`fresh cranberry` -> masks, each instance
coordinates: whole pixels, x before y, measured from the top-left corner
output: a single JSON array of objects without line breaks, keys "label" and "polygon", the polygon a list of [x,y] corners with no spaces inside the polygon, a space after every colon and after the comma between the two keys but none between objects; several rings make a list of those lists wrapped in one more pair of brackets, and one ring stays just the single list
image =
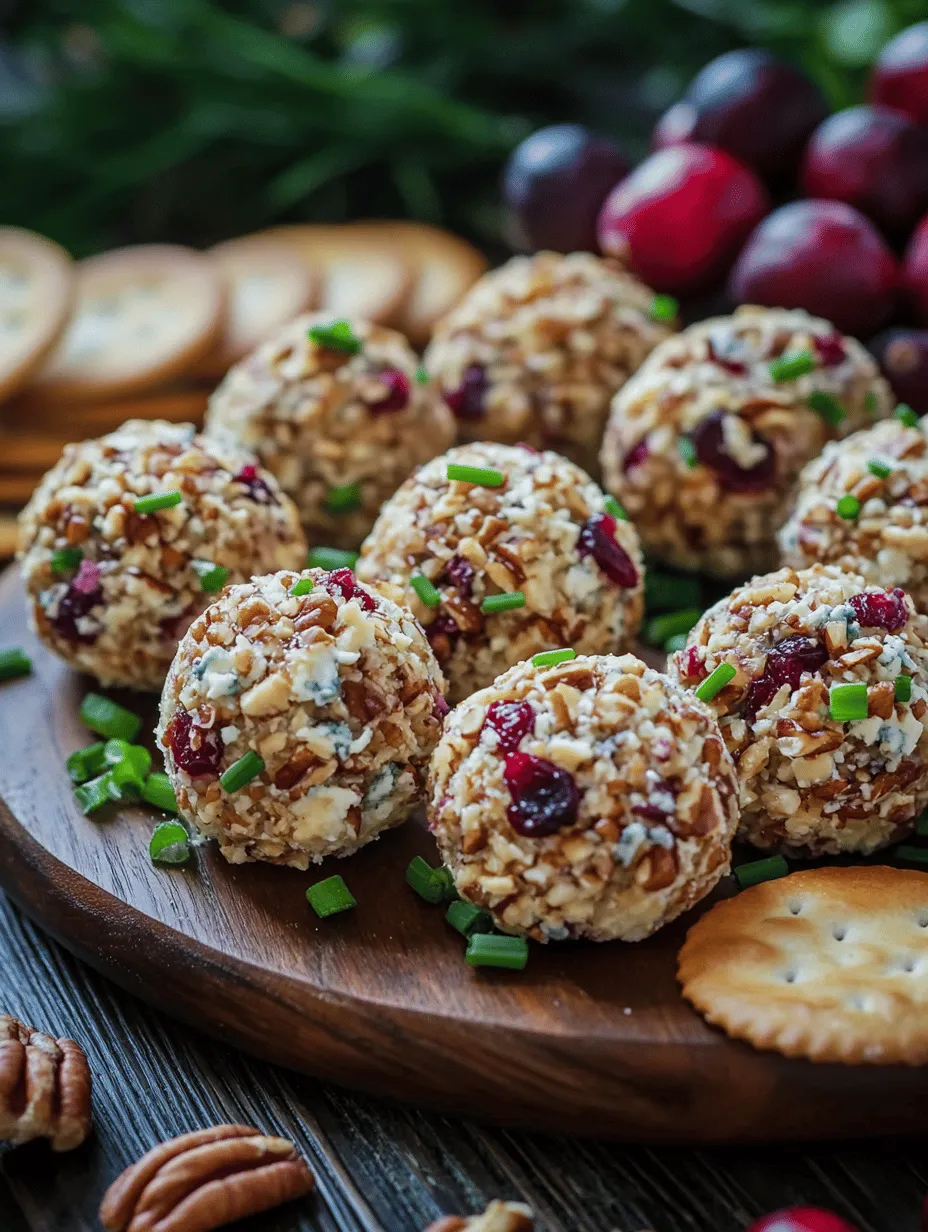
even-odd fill
[{"label": "fresh cranberry", "polygon": [[751,430],[752,443],[764,446],[766,454],[750,468],[743,467],[726,451],[724,428],[727,412],[717,408],[700,420],[690,435],[698,460],[716,473],[721,488],[737,493],[759,492],[773,485],[776,475],[776,454],[765,438]]},{"label": "fresh cranberry", "polygon": [[464,371],[461,382],[456,389],[444,392],[444,400],[458,420],[473,421],[481,419],[484,414],[484,401],[488,383],[484,368],[478,365],[471,365]]},{"label": "fresh cranberry", "polygon": [[835,331],[823,337],[817,335],[813,337],[813,343],[819,362],[826,367],[838,366],[845,360],[847,352],[843,336],[839,332]]},{"label": "fresh cranberry", "polygon": [[915,229],[905,253],[902,276],[904,293],[913,306],[916,315],[922,324],[928,325],[928,215],[926,215]]},{"label": "fresh cranberry", "polygon": [[725,272],[749,232],[766,214],[770,204],[763,186],[752,171],[725,152],[709,146],[687,143],[654,153],[615,187],[603,206],[598,225],[599,241],[604,252],[623,258],[643,280],[660,291],[690,292],[705,288]]},{"label": "fresh cranberry", "polygon": [[851,597],[849,602],[861,626],[865,628],[881,628],[890,633],[895,633],[904,626],[908,618],[904,591],[898,587],[890,591],[870,591],[862,592]]},{"label": "fresh cranberry", "polygon": [[218,778],[223,752],[223,745],[218,732],[211,728],[207,729],[195,724],[193,715],[186,711],[176,711],[168,726],[167,739],[175,764],[191,777],[209,776]]},{"label": "fresh cranberry", "polygon": [[357,583],[354,573],[348,568],[341,568],[330,572],[323,580],[323,586],[332,594],[335,590],[347,601],[356,599],[363,611],[369,612],[374,610],[376,606],[375,600],[368,592]]},{"label": "fresh cranberry", "polygon": [[542,837],[550,835],[575,822],[579,806],[579,793],[572,776],[550,760],[530,754],[511,752],[505,757],[504,778],[513,801],[507,811],[508,820],[516,832],[526,837]]},{"label": "fresh cranberry", "polygon": [[760,49],[741,49],[722,54],[705,65],[691,83],[682,101],[669,110],[660,122],[651,143],[655,149],[687,142],[700,142],[722,148],[765,177],[777,180],[794,171],[810,133],[829,112],[822,94],[812,81],[795,67]]},{"label": "fresh cranberry", "polygon": [[833,1213],[820,1208],[806,1207],[796,1207],[781,1210],[765,1216],[751,1224],[745,1232],[859,1232],[855,1227]]},{"label": "fresh cranberry", "polygon": [[448,562],[443,570],[443,574],[457,590],[461,598],[470,598],[473,582],[475,575],[475,570],[472,564],[462,556],[455,555]]},{"label": "fresh cranberry", "polygon": [[368,409],[373,416],[401,411],[408,405],[411,388],[410,380],[406,374],[398,369],[385,369],[378,374],[378,378],[386,387],[388,392],[386,397],[368,404]]},{"label": "fresh cranberry", "polygon": [[794,635],[779,642],[769,651],[762,676],[753,681],[748,691],[744,706],[744,716],[750,718],[769,703],[784,684],[788,685],[791,692],[798,689],[803,673],[814,673],[828,661],[829,656],[826,648],[815,640],[799,635]]},{"label": "fresh cranberry", "polygon": [[496,701],[489,706],[483,726],[496,733],[498,750],[502,755],[515,752],[523,737],[534,733],[536,714],[533,706],[527,701]]},{"label": "fresh cranberry", "polygon": [[543,128],[530,135],[512,152],[503,174],[503,196],[510,214],[513,237],[517,246],[526,250],[549,249],[565,253],[596,249],[596,218],[606,194],[629,172],[629,164],[610,139],[576,124],[561,124]]},{"label": "fresh cranberry", "polygon": [[907,117],[886,107],[874,106],[856,106],[840,111],[826,119],[811,136],[803,161],[802,188],[807,196],[845,201],[865,213],[886,231],[897,234],[907,231],[928,207],[928,132]]},{"label": "fresh cranberry", "polygon": [[598,566],[614,584],[626,588],[633,588],[638,583],[638,573],[629,555],[614,539],[617,526],[616,517],[604,512],[592,515],[582,526],[578,541],[578,549],[581,560],[590,554]]},{"label": "fresh cranberry", "polygon": [[839,201],[806,200],[789,203],[772,212],[752,233],[736,262],[729,281],[729,291],[735,302],[803,309],[832,321],[844,333],[868,333],[885,321],[893,310],[899,272],[895,258],[872,224],[853,207]]},{"label": "fresh cranberry", "polygon": [[928,21],[922,21],[903,30],[884,46],[873,67],[870,82],[869,95],[872,101],[885,105],[907,115],[920,124],[928,124]]},{"label": "fresh cranberry", "polygon": [[913,408],[919,416],[928,414],[928,330],[898,328],[885,331],[870,342],[869,347],[877,360],[897,399]]},{"label": "fresh cranberry", "polygon": [[649,448],[646,436],[636,443],[624,456],[622,466],[623,473],[627,473],[631,470],[641,465],[649,455]]},{"label": "fresh cranberry", "polygon": [[256,503],[268,505],[278,503],[277,498],[265,480],[258,473],[258,468],[252,464],[245,464],[234,477],[234,481],[239,483],[247,488],[250,496]]},{"label": "fresh cranberry", "polygon": [[79,631],[77,621],[91,613],[93,608],[103,604],[104,600],[101,583],[101,573],[98,563],[85,558],[81,562],[78,569],[58,603],[56,615],[49,621],[60,636],[69,642],[89,645],[94,643],[102,631],[102,626],[88,631]]}]

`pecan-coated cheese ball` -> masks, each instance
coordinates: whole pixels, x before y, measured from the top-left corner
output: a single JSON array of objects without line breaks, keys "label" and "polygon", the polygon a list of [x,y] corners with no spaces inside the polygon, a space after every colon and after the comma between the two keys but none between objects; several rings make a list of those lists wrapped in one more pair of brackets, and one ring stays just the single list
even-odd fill
[{"label": "pecan-coated cheese ball", "polygon": [[655,294],[616,262],[586,253],[560,254],[544,251],[529,257],[519,256],[481,278],[438,325],[424,363],[457,418],[460,439],[524,442],[564,454],[595,476],[598,472],[598,453],[611,398],[657,344],[672,332],[666,321],[655,320]]},{"label": "pecan-coated cheese ball", "polygon": [[302,868],[329,855],[344,856],[405,820],[421,795],[426,767],[447,711],[442,675],[416,619],[386,596],[359,584],[349,570],[283,571],[228,588],[196,621],[182,640],[163,690],[158,735],[181,815],[218,842],[223,855],[232,863],[260,860]]},{"label": "pecan-coated cheese ball", "polygon": [[106,685],[122,685],[148,690],[160,690],[182,633],[226,581],[236,582],[269,570],[303,565],[307,548],[293,503],[279,489],[272,475],[260,469],[253,454],[199,435],[193,425],[133,419],[105,437],[67,446],[59,462],[45,475],[20,517],[20,562],[36,629],[47,646],[77,669],[91,673]]},{"label": "pecan-coated cheese ball", "polygon": [[361,320],[333,322],[330,313],[305,314],[287,325],[231,369],[210,400],[205,428],[210,435],[228,438],[253,450],[296,503],[311,543],[355,549],[371,528],[382,504],[417,465],[447,449],[454,439],[454,418],[428,385],[417,379],[418,360],[405,338],[396,331]]},{"label": "pecan-coated cheese ball", "polygon": [[862,574],[869,582],[891,589],[899,585],[907,591],[918,611],[928,613],[928,438],[923,421],[910,425],[893,418],[830,445],[802,471],[792,514],[778,535],[783,561],[798,568],[817,562],[834,563]]},{"label": "pecan-coated cheese ball", "polygon": [[697,323],[659,346],[613,401],[602,449],[604,485],[622,501],[639,530],[646,551],[679,568],[702,570],[718,577],[732,577],[777,564],[775,533],[788,514],[789,498],[802,467],[833,437],[844,435],[888,413],[893,399],[870,354],[854,339],[842,336],[827,322],[797,310],[746,307],[734,314]]},{"label": "pecan-coated cheese ball", "polygon": [[[385,506],[362,550],[357,576],[369,581],[381,579],[406,588],[408,603],[422,624],[449,681],[449,697],[454,703],[485,686],[510,665],[548,648],[571,647],[579,653],[603,653],[627,648],[640,626],[643,604],[643,567],[635,529],[615,511],[609,512],[603,492],[578,467],[558,455],[493,442],[459,447],[421,467]],[[477,468],[498,479],[496,487],[449,478],[449,466]]]},{"label": "pecan-coated cheese ball", "polygon": [[[864,578],[830,564],[797,571],[788,568],[753,579],[711,608],[689,634],[687,647],[671,656],[668,673],[686,687],[720,688],[709,701],[738,770],[741,789],[741,835],[754,844],[800,857],[847,852],[869,853],[904,836],[928,802],[928,741],[924,721],[928,705],[928,618],[915,613],[911,600],[902,590],[868,586]],[[727,682],[709,678],[722,665]]]},{"label": "pecan-coated cheese ball", "polygon": [[500,929],[542,940],[574,938],[639,940],[698,902],[730,868],[730,846],[737,822],[737,787],[734,769],[711,712],[694,696],[631,655],[579,657],[549,668],[520,663],[452,711],[430,766],[428,789],[429,822],[460,896],[490,911]]}]

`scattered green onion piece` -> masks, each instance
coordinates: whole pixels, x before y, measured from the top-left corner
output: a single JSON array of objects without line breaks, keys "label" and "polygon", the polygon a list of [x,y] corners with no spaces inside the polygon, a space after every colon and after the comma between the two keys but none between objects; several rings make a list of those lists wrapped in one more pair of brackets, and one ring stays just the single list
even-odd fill
[{"label": "scattered green onion piece", "polygon": [[928,865],[928,848],[918,847],[907,845],[900,845],[894,850],[893,855],[894,860],[906,863]]},{"label": "scattered green onion piece", "polygon": [[249,749],[246,753],[235,762],[220,776],[220,786],[227,792],[232,793],[236,792],[248,784],[264,770],[265,764],[262,758],[255,752]]},{"label": "scattered green onion piece", "polygon": [[860,512],[861,507],[859,499],[851,494],[845,494],[838,501],[836,505],[836,511],[839,516],[846,520],[853,520],[857,518]]},{"label": "scattered green onion piece", "polygon": [[928,812],[922,814],[916,819],[915,832],[919,837],[928,837]]},{"label": "scattered green onion piece", "polygon": [[686,634],[677,634],[667,639],[663,646],[663,650],[668,654],[672,654],[678,651],[685,649],[688,640]]},{"label": "scattered green onion piece", "polygon": [[505,475],[500,471],[490,468],[483,468],[451,463],[447,467],[447,480],[456,481],[494,488],[503,486],[505,482]]},{"label": "scattered green onion piece", "polygon": [[83,560],[83,551],[79,548],[56,549],[51,554],[50,564],[51,570],[56,573],[65,573],[78,568]]},{"label": "scattered green onion piece", "polygon": [[127,759],[114,764],[108,772],[120,798],[137,799],[141,798],[144,785],[144,776],[139,773],[134,763]]},{"label": "scattered green onion piece", "polygon": [[667,321],[675,319],[679,308],[679,304],[676,298],[668,294],[655,294],[652,300],[650,308],[650,318],[657,321]]},{"label": "scattered green onion piece", "polygon": [[72,781],[76,784],[81,784],[101,773],[105,767],[105,744],[101,741],[89,745],[72,753],[66,760],[66,767]]},{"label": "scattered green onion piece", "polygon": [[560,663],[574,659],[577,653],[571,648],[564,649],[547,651],[538,653],[532,657],[531,662],[534,667],[542,667],[553,666]]},{"label": "scattered green onion piece", "polygon": [[201,589],[207,593],[215,593],[223,589],[228,579],[229,570],[225,567],[206,560],[193,560],[192,567],[200,581]]},{"label": "scattered green onion piece", "polygon": [[187,863],[191,854],[188,830],[179,821],[164,821],[157,824],[151,835],[149,846],[150,859],[154,862],[175,866]]},{"label": "scattered green onion piece", "polygon": [[698,607],[702,600],[700,579],[689,575],[676,575],[648,569],[645,574],[645,600],[648,611],[678,610]]},{"label": "scattered green onion piece", "polygon": [[813,391],[806,400],[806,405],[820,416],[824,421],[833,426],[837,426],[847,417],[844,409],[836,399],[824,391]]},{"label": "scattered green onion piece", "polygon": [[778,855],[746,863],[736,867],[733,871],[739,886],[742,890],[754,885],[788,875],[789,869],[785,859]]},{"label": "scattered green onion piece", "polygon": [[441,595],[430,579],[420,573],[410,578],[410,585],[424,605],[428,607],[438,607],[441,602]]},{"label": "scattered green onion piece", "polygon": [[154,772],[147,777],[143,786],[142,799],[146,802],[166,812],[177,813],[177,803],[175,794],[168,775],[162,772]]},{"label": "scattered green onion piece", "polygon": [[333,875],[309,887],[306,891],[306,898],[318,917],[322,919],[354,908],[358,904],[340,875]]},{"label": "scattered green onion piece", "polygon": [[361,503],[361,488],[358,482],[330,488],[324,500],[324,507],[329,513],[336,514],[349,512],[358,508]]},{"label": "scattered green onion piece", "polygon": [[468,965],[523,970],[528,962],[528,944],[525,938],[495,934],[474,933],[469,937],[465,958]]},{"label": "scattered green onion piece", "polygon": [[107,772],[81,785],[76,786],[74,790],[75,798],[85,815],[89,815],[104,805],[120,797],[120,793],[113,781],[111,771]]},{"label": "scattered green onion piece", "polygon": [[698,609],[693,608],[664,614],[654,617],[647,623],[645,631],[645,640],[651,644],[657,646],[663,645],[669,639],[677,635],[684,635],[692,629],[702,615]]},{"label": "scattered green onion piece", "polygon": [[489,912],[463,900],[459,900],[451,903],[447,910],[445,917],[448,923],[466,938],[476,933],[491,933],[494,928],[493,920]]},{"label": "scattered green onion piece", "polygon": [[831,687],[829,697],[829,712],[832,719],[838,722],[846,722],[866,719],[868,715],[867,685],[863,683],[853,683],[849,684],[836,684]]},{"label": "scattered green onion piece", "polygon": [[895,408],[894,417],[906,426],[913,427],[917,427],[919,423],[919,417],[909,405],[901,403]]},{"label": "scattered green onion piece", "polygon": [[515,591],[496,595],[488,596],[481,601],[481,611],[488,614],[513,610],[525,606],[526,602],[524,591]]},{"label": "scattered green onion piece", "polygon": [[430,377],[428,372],[423,365],[419,365],[416,370],[415,375],[415,382],[422,385],[428,384]]},{"label": "scattered green onion piece", "polygon": [[894,697],[896,702],[906,703],[911,700],[912,684],[912,677],[905,675],[899,675],[894,682]]},{"label": "scattered green onion piece", "polygon": [[87,728],[109,739],[117,738],[132,742],[138,734],[142,721],[140,717],[102,695],[91,692],[85,696],[80,706],[79,717]]},{"label": "scattered green onion piece", "polygon": [[695,696],[704,703],[713,699],[736,675],[736,669],[731,663],[723,662],[716,667],[706,679],[702,681],[695,691]]},{"label": "scattered green onion piece", "polygon": [[339,350],[351,355],[359,353],[362,348],[362,342],[354,333],[348,321],[341,319],[335,321],[328,325],[319,325],[312,327],[308,330],[308,338],[317,345],[332,350]]},{"label": "scattered green onion piece", "polygon": [[178,505],[182,500],[182,494],[177,489],[163,493],[154,494],[140,498],[134,501],[134,509],[137,514],[149,514]]},{"label": "scattered green onion piece", "polygon": [[437,885],[441,892],[441,900],[447,902],[452,902],[457,898],[457,894],[452,873],[447,866],[443,865],[434,870],[432,877],[433,883]]},{"label": "scattered green onion piece", "polygon": [[786,354],[774,360],[769,365],[769,372],[772,379],[776,382],[784,382],[796,379],[813,371],[817,365],[810,351],[806,349]]},{"label": "scattered green onion piece", "polygon": [[609,493],[604,497],[604,505],[605,511],[618,520],[623,521],[629,520],[629,516],[627,512],[617,499]]},{"label": "scattered green onion piece", "polygon": [[30,674],[33,667],[31,660],[21,648],[0,649],[0,681],[4,681]]},{"label": "scattered green onion piece", "polygon": [[678,449],[680,456],[685,464],[689,468],[694,468],[698,463],[698,458],[695,445],[691,439],[687,436],[679,437],[678,444]]},{"label": "scattered green onion piece", "polygon": [[447,891],[447,885],[443,877],[438,876],[443,870],[434,868],[420,856],[415,856],[408,864],[405,875],[405,879],[415,892],[427,902],[434,905],[440,902],[445,898]]},{"label": "scattered green onion piece", "polygon": [[306,578],[301,578],[290,589],[289,594],[294,597],[302,597],[312,592],[315,585],[312,579]]},{"label": "scattered green onion piece", "polygon": [[308,567],[319,568],[329,571],[341,568],[353,569],[357,563],[359,556],[357,552],[328,547],[316,547],[309,550],[308,561]]},{"label": "scattered green onion piece", "polygon": [[130,756],[133,749],[140,749],[148,759],[149,767],[151,760],[150,756],[143,746],[132,745],[129,741],[119,738],[111,738],[104,743],[104,763],[108,766],[112,766]]},{"label": "scattered green onion piece", "polygon": [[876,393],[872,390],[868,390],[865,395],[864,400],[864,407],[865,413],[871,416],[875,415],[880,407]]},{"label": "scattered green onion piece", "polygon": [[870,473],[875,476],[882,479],[888,478],[891,474],[893,469],[889,464],[877,459],[871,459],[867,464],[867,468]]}]

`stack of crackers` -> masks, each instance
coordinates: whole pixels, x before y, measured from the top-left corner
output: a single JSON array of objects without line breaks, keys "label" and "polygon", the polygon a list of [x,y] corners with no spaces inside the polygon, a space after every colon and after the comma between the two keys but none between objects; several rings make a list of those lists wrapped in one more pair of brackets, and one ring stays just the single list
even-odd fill
[{"label": "stack of crackers", "polygon": [[200,422],[210,393],[229,367],[282,324],[304,310],[318,308],[339,317],[362,317],[398,328],[420,347],[427,342],[434,324],[485,270],[486,259],[468,243],[445,231],[415,222],[387,222],[338,225],[291,225],[228,241],[204,252],[176,245],[145,245],[118,250],[76,262],[54,242],[19,228],[0,228],[0,559],[15,551],[15,513],[68,441],[100,435],[135,417]]}]

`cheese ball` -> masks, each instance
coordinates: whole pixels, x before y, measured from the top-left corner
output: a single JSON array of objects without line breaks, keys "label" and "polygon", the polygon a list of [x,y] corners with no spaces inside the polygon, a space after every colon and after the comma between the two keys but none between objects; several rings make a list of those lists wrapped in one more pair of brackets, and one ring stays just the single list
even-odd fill
[{"label": "cheese ball", "polygon": [[[741,795],[741,836],[755,845],[801,858],[850,852],[867,854],[904,837],[928,802],[928,736],[923,722],[928,706],[928,618],[918,615],[905,592],[869,586],[863,577],[829,564],[798,571],[789,568],[754,578],[712,607],[689,634],[687,645],[671,657],[667,672],[684,687],[714,692],[710,702],[738,771]],[[710,674],[726,663],[727,683],[714,693],[721,681]]]},{"label": "cheese ball", "polygon": [[817,562],[832,563],[861,573],[868,582],[892,589],[898,585],[908,592],[917,610],[928,613],[928,442],[923,421],[911,426],[893,418],[830,445],[802,471],[792,514],[778,534],[783,562],[798,568]]},{"label": "cheese ball", "polygon": [[603,444],[602,465],[605,485],[624,504],[639,530],[645,550],[668,564],[725,578],[774,567],[778,562],[775,532],[788,516],[790,496],[802,468],[832,437],[844,435],[887,414],[894,400],[871,355],[855,340],[837,333],[832,325],[802,311],[746,307],[729,316],[701,322],[662,344],[614,399]]},{"label": "cheese ball", "polygon": [[611,398],[657,344],[670,335],[671,326],[652,315],[663,302],[618,263],[586,253],[541,252],[531,257],[519,256],[481,278],[438,325],[425,356],[426,367],[456,417],[460,440],[522,441],[566,455],[594,475],[598,475],[598,454]]},{"label": "cheese ball", "polygon": [[544,941],[572,938],[640,940],[701,900],[729,869],[731,840],[737,824],[737,785],[734,769],[710,710],[688,692],[631,655],[578,657],[549,668],[520,663],[452,711],[432,760],[427,791],[430,826],[461,897],[489,910],[500,929]]},{"label": "cheese ball", "polygon": [[93,674],[103,685],[122,685],[144,690],[160,690],[182,633],[227,581],[236,582],[268,570],[303,565],[307,548],[293,503],[279,489],[275,480],[244,450],[200,436],[193,425],[133,419],[108,436],[67,446],[59,462],[45,475],[20,517],[20,562],[35,627],[44,644],[78,670]]},{"label": "cheese ball", "polygon": [[454,418],[422,378],[417,358],[404,337],[393,330],[361,320],[333,322],[331,314],[313,313],[295,319],[230,370],[210,399],[205,427],[208,435],[231,440],[253,450],[294,500],[311,543],[355,550],[373,525],[382,504],[418,464],[446,450],[454,438]]},{"label": "cheese ball", "polygon": [[421,796],[427,763],[439,737],[446,705],[443,678],[421,629],[409,612],[381,593],[358,584],[350,570],[282,571],[230,587],[195,621],[180,644],[162,693],[158,738],[182,816],[218,843],[225,858],[232,864],[261,860],[303,869],[327,856],[345,856],[405,820]]},{"label": "cheese ball", "polygon": [[[425,465],[388,502],[362,549],[357,576],[369,581],[382,579],[405,588],[408,604],[421,622],[448,679],[450,700],[456,702],[488,684],[510,665],[548,648],[571,647],[580,654],[623,650],[638,632],[643,608],[643,566],[634,527],[608,508],[603,492],[578,467],[558,455],[490,442],[459,447]],[[494,471],[502,483],[494,487],[448,478],[449,465]],[[501,604],[518,603],[508,610],[497,610]]]}]

